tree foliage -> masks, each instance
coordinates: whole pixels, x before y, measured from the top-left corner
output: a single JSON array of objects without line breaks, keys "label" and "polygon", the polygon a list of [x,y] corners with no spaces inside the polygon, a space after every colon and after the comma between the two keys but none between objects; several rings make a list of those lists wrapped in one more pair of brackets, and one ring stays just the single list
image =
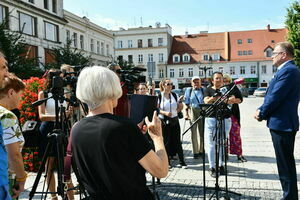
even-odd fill
[{"label": "tree foliage", "polygon": [[26,79],[32,76],[37,76],[41,75],[42,72],[38,65],[38,58],[27,58],[28,50],[26,46],[25,40],[22,34],[22,33],[14,31],[8,30],[8,20],[4,20],[4,21],[0,26],[0,49],[4,54],[6,58],[8,65],[9,72],[13,72],[14,73],[19,77],[23,79]]},{"label": "tree foliage", "polygon": [[297,66],[300,67],[300,1],[296,1],[292,3],[288,9],[287,7],[287,14],[285,23],[286,25],[287,30],[288,28],[287,41],[288,41],[292,43],[295,49],[295,56],[294,60],[295,60]]}]

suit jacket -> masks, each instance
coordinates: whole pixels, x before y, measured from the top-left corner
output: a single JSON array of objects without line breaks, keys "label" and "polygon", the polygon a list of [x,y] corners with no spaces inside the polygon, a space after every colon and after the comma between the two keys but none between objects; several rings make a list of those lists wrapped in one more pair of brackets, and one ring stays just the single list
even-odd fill
[{"label": "suit jacket", "polygon": [[294,131],[298,131],[299,129],[298,106],[300,98],[300,71],[294,63],[294,61],[289,61],[279,70],[276,73],[274,77],[270,82],[269,87],[266,93],[263,105],[259,108],[260,112],[259,118],[267,120],[267,124],[268,128],[275,130],[282,131],[287,131],[289,132]]}]

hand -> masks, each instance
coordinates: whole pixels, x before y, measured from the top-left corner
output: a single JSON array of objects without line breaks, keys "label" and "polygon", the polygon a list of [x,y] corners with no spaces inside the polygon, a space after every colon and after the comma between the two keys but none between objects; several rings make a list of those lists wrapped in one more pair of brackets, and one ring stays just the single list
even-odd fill
[{"label": "hand", "polygon": [[169,117],[173,116],[172,115],[172,113],[170,112],[166,112],[166,116]]},{"label": "hand", "polygon": [[154,111],[153,117],[151,123],[148,118],[148,117],[145,118],[146,126],[147,124],[148,132],[149,134],[153,141],[154,140],[159,138],[163,138],[162,137],[161,120],[159,119],[157,115],[157,111]]},{"label": "hand", "polygon": [[261,110],[257,110],[255,114],[254,113],[254,117],[257,121],[261,122],[263,120],[259,117],[260,111]]},{"label": "hand", "polygon": [[21,181],[23,182],[16,182],[13,189],[12,188],[13,193],[12,198],[17,198],[20,194],[20,193],[24,191],[25,181]]},{"label": "hand", "polygon": [[145,120],[144,119],[139,123],[137,125],[143,134],[146,134],[147,130],[147,126],[145,124],[144,126]]},{"label": "hand", "polygon": [[235,98],[236,97],[233,96],[229,97],[229,98],[227,102],[227,104],[234,104],[235,100]]}]

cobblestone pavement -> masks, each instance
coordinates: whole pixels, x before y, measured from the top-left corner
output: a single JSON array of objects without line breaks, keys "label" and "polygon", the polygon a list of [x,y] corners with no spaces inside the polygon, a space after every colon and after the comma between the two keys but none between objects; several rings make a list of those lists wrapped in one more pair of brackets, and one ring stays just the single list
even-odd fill
[{"label": "cobblestone pavement", "polygon": [[[265,122],[258,123],[253,117],[255,110],[263,103],[263,98],[257,98],[250,96],[249,98],[245,98],[243,103],[240,105],[241,113],[241,133],[242,137],[243,153],[248,162],[242,163],[238,162],[235,155],[229,155],[228,170],[228,187],[230,191],[241,194],[241,196],[230,194],[230,199],[280,199],[282,193],[277,171],[274,150],[272,144],[270,135]],[[190,131],[183,138],[183,146],[185,158],[188,165],[188,169],[177,168],[178,160],[172,161],[171,163],[173,167],[170,171],[167,177],[161,180],[161,185],[156,186],[156,191],[161,200],[165,200],[204,199],[203,192],[203,172],[202,159],[193,159],[192,148],[190,140]],[[210,199],[211,195],[215,192],[215,180],[206,171],[206,186],[213,188],[206,190],[206,199]],[[300,137],[298,133],[296,138],[295,155],[297,165],[298,179],[300,181],[300,147]],[[31,173],[26,185],[26,190],[23,194],[20,199],[28,199],[28,195],[36,175]],[[225,185],[225,177],[221,176],[219,182],[220,189],[224,189]],[[152,180],[151,176],[147,175],[148,184],[151,185]],[[184,129],[184,121],[181,119],[181,128]],[[206,158],[205,169],[208,170],[208,163]],[[40,199],[40,196],[35,195],[33,199]],[[219,198],[226,193],[219,192]],[[188,128],[188,123],[186,123],[185,128]],[[217,199],[215,194],[212,199]],[[75,199],[79,199],[78,194]],[[297,186],[300,187],[299,181]],[[41,189],[42,182],[39,186]]]}]

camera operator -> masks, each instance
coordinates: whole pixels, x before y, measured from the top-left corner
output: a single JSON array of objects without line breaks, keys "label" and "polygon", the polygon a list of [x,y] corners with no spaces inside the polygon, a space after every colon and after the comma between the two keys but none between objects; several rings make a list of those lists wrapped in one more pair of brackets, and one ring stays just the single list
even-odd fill
[{"label": "camera operator", "polygon": [[[47,135],[53,131],[55,122],[55,101],[52,97],[45,102],[38,107],[39,117],[42,122],[39,131],[40,129],[41,135],[41,139],[40,150],[39,155],[42,156],[44,155],[46,146],[47,146],[48,140]],[[49,186],[49,191],[51,192],[55,192],[56,185],[54,175],[54,166],[55,160],[56,150],[54,147],[50,153],[45,165],[47,174],[47,183]],[[51,73],[56,73],[59,75],[57,70],[55,69],[50,69],[47,74],[46,76],[45,87],[45,91],[40,91],[38,95],[38,100],[41,100],[45,98],[51,97],[54,95],[51,92],[52,84],[52,80],[53,74]],[[54,194],[50,194],[52,195],[52,199],[57,199],[57,196]],[[65,107],[67,107],[67,104],[64,100],[63,105]],[[66,114],[70,113],[67,109]],[[59,107],[61,105],[60,101],[59,103]]]},{"label": "camera operator", "polygon": [[114,115],[113,110],[117,105],[122,93],[121,85],[116,74],[104,67],[94,66],[83,69],[78,78],[76,96],[83,102],[89,105],[89,115],[76,124],[72,129],[72,143],[73,157],[76,163],[82,181],[89,194],[91,199],[154,199],[150,191],[146,186],[145,169],[155,177],[162,178],[166,176],[168,172],[168,160],[163,141],[160,121],[155,111],[151,122],[146,118],[146,122],[149,133],[154,143],[156,152],[152,151],[149,143],[136,125],[126,118]]},{"label": "camera operator", "polygon": [[[210,169],[209,170],[212,177],[217,177],[215,166],[216,166],[215,161],[215,143],[219,138],[215,138],[216,132],[216,112],[214,111],[213,113],[209,113],[209,116],[205,120],[205,128],[206,146],[208,150],[208,157],[209,165]],[[222,95],[220,89],[223,85],[223,74],[220,72],[214,72],[212,76],[212,83],[213,85],[205,89],[204,94],[204,104],[210,104],[214,102]],[[236,102],[236,98],[233,94],[226,102],[219,107],[222,109],[223,118],[223,122],[225,129],[225,134],[227,138],[230,130],[231,124],[231,120],[230,118],[231,114],[229,109],[226,104],[232,104]],[[225,175],[225,170],[223,164],[222,157],[223,157],[222,153],[226,153],[221,150],[223,148],[221,145],[220,150],[219,160],[219,171],[221,175]]]}]

